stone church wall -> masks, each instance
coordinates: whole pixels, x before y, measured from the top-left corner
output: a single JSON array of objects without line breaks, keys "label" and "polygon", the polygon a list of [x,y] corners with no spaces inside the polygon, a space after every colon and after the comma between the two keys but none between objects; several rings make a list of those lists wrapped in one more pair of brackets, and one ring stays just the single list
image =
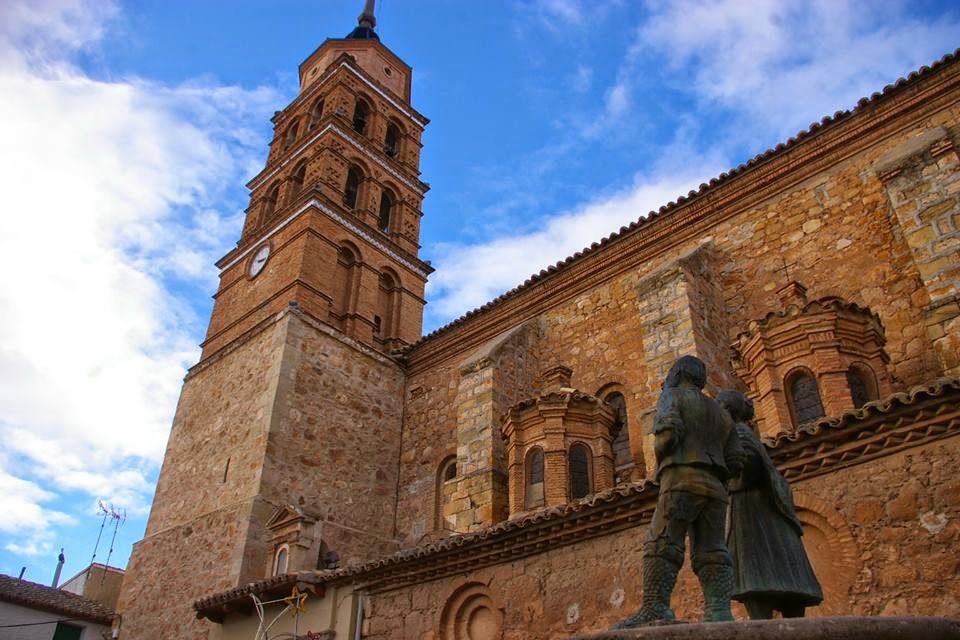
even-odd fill
[{"label": "stone church wall", "polygon": [[[874,615],[885,614],[960,616],[958,561],[960,546],[960,484],[951,472],[960,462],[960,443],[957,436],[796,483],[797,511],[805,529],[804,541],[826,595],[824,605],[807,611],[809,615]],[[371,640],[410,638],[440,640],[451,638],[443,629],[454,621],[468,622],[467,618],[501,625],[502,637],[506,640],[547,639],[606,627],[639,608],[641,591],[641,546],[647,523],[631,528],[472,572],[368,595],[365,637]],[[679,618],[699,618],[703,600],[687,559],[672,600]],[[470,606],[492,607],[489,613],[471,610]],[[744,617],[743,608],[736,604],[735,615]],[[463,591],[472,591],[470,598],[459,597]]]},{"label": "stone church wall", "polygon": [[254,496],[258,490],[270,416],[281,352],[282,328],[273,323],[242,344],[191,372],[185,383],[176,414],[145,537],[135,545],[124,580],[118,609],[124,613],[124,633],[130,637],[206,637],[203,624],[195,622],[190,603],[206,593],[262,577],[263,561],[245,559],[244,554]]},{"label": "stone church wall", "polygon": [[199,516],[255,495],[260,482],[262,461],[275,391],[275,373],[279,369],[283,334],[281,327],[274,323],[220,358],[192,370],[186,381],[175,416],[146,533],[147,537],[192,520]]},{"label": "stone church wall", "polygon": [[[326,550],[337,552],[343,565],[389,554],[396,548],[393,538],[403,379],[399,366],[371,350],[346,341],[327,327],[291,310],[275,318],[271,324],[234,348],[194,369],[184,386],[147,531],[131,557],[120,605],[130,637],[195,637],[204,637],[203,624],[193,625],[192,601],[204,595],[269,576],[275,548],[266,524],[276,508],[289,504],[317,517],[316,533]],[[310,566],[289,567],[290,571],[317,569],[318,549],[310,557]],[[169,616],[159,612],[160,605],[170,610]]]},{"label": "stone church wall", "polygon": [[[284,352],[260,489],[263,499],[275,506],[290,504],[319,519],[319,535],[328,549],[339,553],[342,565],[390,554],[395,548],[393,536],[402,407],[403,376],[399,366],[371,349],[349,342],[325,326],[297,313],[287,314]],[[314,566],[290,567],[290,571],[318,568]]]},{"label": "stone church wall", "polygon": [[[740,386],[731,373],[729,344],[749,323],[783,307],[775,292],[792,279],[804,283],[811,299],[834,295],[877,312],[885,329],[889,372],[894,390],[903,390],[948,372],[933,343],[950,344],[949,318],[928,332],[930,294],[877,167],[894,150],[902,148],[930,128],[941,127],[949,141],[960,140],[960,107],[950,106],[917,122],[888,124],[889,135],[879,144],[822,159],[819,172],[797,179],[789,172],[780,178],[778,191],[740,210],[719,209],[686,239],[666,235],[649,258],[627,271],[617,271],[616,243],[593,250],[614,255],[586,255],[579,261],[605,261],[594,285],[581,291],[573,263],[479,314],[462,321],[413,349],[406,410],[400,511],[409,515],[400,520],[398,535],[405,545],[417,544],[435,526],[437,465],[456,448],[457,414],[452,406],[460,373],[457,363],[475,348],[476,337],[499,325],[501,332],[530,317],[543,324],[543,334],[536,346],[543,369],[560,364],[573,368],[572,386],[592,394],[610,382],[623,386],[628,406],[631,439],[641,439],[664,374],[675,356],[694,352],[710,364],[714,386]],[[939,150],[937,172],[926,172],[940,200],[956,203],[960,175],[955,149]],[[447,349],[430,350],[433,341],[450,341]],[[952,234],[947,218],[936,222]],[[632,445],[636,457],[643,455],[642,446]],[[666,222],[654,219],[650,233]],[[618,261],[627,263],[631,254],[623,254]],[[490,412],[491,423],[500,420]]]}]

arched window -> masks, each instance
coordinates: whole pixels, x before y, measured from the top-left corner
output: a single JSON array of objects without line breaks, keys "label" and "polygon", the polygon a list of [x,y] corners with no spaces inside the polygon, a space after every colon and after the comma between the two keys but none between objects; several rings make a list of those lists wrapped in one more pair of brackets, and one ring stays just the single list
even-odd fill
[{"label": "arched window", "polygon": [[307,163],[303,162],[293,173],[290,178],[289,194],[288,198],[291,199],[302,191],[305,180],[307,167]]},{"label": "arched window", "polygon": [[390,229],[392,211],[394,203],[394,198],[388,190],[384,189],[381,194],[379,209],[378,224],[378,228],[382,231],[386,232]]},{"label": "arched window", "polygon": [[805,424],[825,415],[816,380],[808,370],[801,370],[790,375],[786,384],[788,391],[791,411],[796,427]]},{"label": "arched window", "polygon": [[444,516],[444,507],[450,502],[450,497],[456,490],[456,484],[447,484],[456,479],[457,475],[457,459],[455,455],[451,455],[444,459],[440,464],[437,476],[436,499],[436,529],[448,529],[452,527],[446,522]]},{"label": "arched window", "polygon": [[264,223],[272,216],[276,209],[279,202],[280,184],[276,183],[269,189],[264,199],[262,211],[262,218],[261,222]]},{"label": "arched window", "polygon": [[394,337],[394,312],[396,304],[397,286],[397,278],[392,274],[385,271],[379,275],[377,314],[374,318],[379,318],[379,323],[375,322],[375,333],[380,337],[386,339]]},{"label": "arched window", "polygon": [[384,151],[387,156],[391,157],[395,157],[399,154],[400,130],[394,123],[390,123],[387,128],[384,143]]},{"label": "arched window", "polygon": [[286,129],[284,145],[284,150],[288,149],[296,141],[298,130],[299,125],[298,120],[294,119]]},{"label": "arched window", "polygon": [[353,295],[359,262],[357,255],[350,247],[343,246],[338,249],[337,260],[334,277],[334,296],[332,311],[342,319],[352,308]]},{"label": "arched window", "polygon": [[315,128],[319,123],[323,115],[324,103],[324,99],[320,97],[316,102],[311,110],[309,126],[308,128],[311,129]]},{"label": "arched window", "polygon": [[870,401],[876,399],[876,386],[874,377],[869,369],[863,366],[854,366],[849,369],[846,375],[853,403],[855,408],[859,408]]},{"label": "arched window", "polygon": [[360,134],[365,134],[368,122],[369,108],[364,100],[358,99],[356,103],[353,115],[352,122],[353,129]]},{"label": "arched window", "polygon": [[535,447],[528,452],[525,464],[525,508],[529,509],[542,506],[545,500],[544,491],[544,455],[542,449]]},{"label": "arched window", "polygon": [[288,562],[289,552],[286,545],[282,545],[277,551],[275,557],[273,575],[276,576],[286,574],[288,570]]},{"label": "arched window", "polygon": [[456,479],[457,475],[457,462],[455,457],[453,457],[447,461],[442,468],[441,477],[444,482],[450,481]]},{"label": "arched window", "polygon": [[612,392],[603,399],[615,409],[617,417],[612,429],[614,437],[612,445],[615,468],[617,469],[629,465],[633,462],[630,446],[627,410],[624,396],[619,392]]},{"label": "arched window", "polygon": [[362,179],[362,175],[359,169],[355,167],[351,167],[348,172],[345,186],[343,203],[350,209],[355,209],[357,205],[360,184]]},{"label": "arched window", "polygon": [[571,499],[575,500],[589,495],[592,491],[590,473],[590,450],[585,445],[577,443],[571,446],[568,453],[568,467],[570,494]]}]

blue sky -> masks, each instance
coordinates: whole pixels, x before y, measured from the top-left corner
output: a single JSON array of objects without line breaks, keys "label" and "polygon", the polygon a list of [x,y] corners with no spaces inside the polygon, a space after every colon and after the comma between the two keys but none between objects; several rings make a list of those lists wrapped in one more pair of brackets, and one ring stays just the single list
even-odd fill
[{"label": "blue sky", "polygon": [[[210,1],[7,0],[0,5],[0,167],[7,204],[0,228],[0,572],[49,582],[59,547],[66,547],[68,577],[89,563],[99,526],[98,499],[128,512],[111,563],[125,565],[132,543],[141,538],[184,370],[196,362],[218,276],[212,263],[235,244],[248,198],[243,185],[264,163],[272,113],[296,96],[296,67],[326,36],[342,37],[354,26],[362,1]],[[960,12],[947,2],[571,0],[496,2],[386,0],[378,5],[381,40],[414,67],[413,106],[433,120],[424,135],[423,178],[433,185],[424,204],[422,256],[438,267],[429,284],[425,331],[440,326],[540,270],[755,155],[960,45]]]}]

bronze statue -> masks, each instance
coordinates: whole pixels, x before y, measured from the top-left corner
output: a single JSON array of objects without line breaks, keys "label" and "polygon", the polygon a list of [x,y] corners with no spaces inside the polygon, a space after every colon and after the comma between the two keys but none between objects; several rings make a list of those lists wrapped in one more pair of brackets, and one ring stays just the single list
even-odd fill
[{"label": "bronze statue", "polygon": [[659,397],[653,430],[657,463],[656,477],[660,485],[658,500],[645,545],[642,570],[643,590],[641,610],[613,627],[622,629],[676,617],[670,607],[670,599],[679,570],[683,564],[685,539],[689,535],[691,540],[693,569],[699,578],[705,601],[705,621],[732,621],[730,602],[734,580],[732,561],[727,549],[724,534],[728,496],[726,486],[727,477],[738,473],[742,454],[731,418],[716,401],[703,394],[702,390],[706,383],[706,368],[702,361],[692,356],[683,356],[674,363],[665,380]]},{"label": "bronze statue", "polygon": [[764,446],[750,426],[754,413],[752,403],[741,393],[725,389],[717,399],[732,417],[744,452],[744,464],[740,476],[732,481],[730,486],[731,512],[728,544],[734,563],[734,582],[733,599],[744,603],[751,619],[771,619],[775,610],[780,611],[783,617],[803,617],[805,607],[818,605],[824,598],[801,541],[802,527],[795,514],[790,486],[773,464]]}]

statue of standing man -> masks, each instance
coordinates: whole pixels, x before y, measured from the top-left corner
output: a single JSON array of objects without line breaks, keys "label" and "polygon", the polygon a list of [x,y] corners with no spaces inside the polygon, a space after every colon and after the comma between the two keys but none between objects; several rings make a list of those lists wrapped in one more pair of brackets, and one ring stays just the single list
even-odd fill
[{"label": "statue of standing man", "polygon": [[732,561],[725,542],[725,525],[728,497],[726,486],[728,477],[738,474],[743,456],[732,420],[719,404],[701,392],[706,383],[705,363],[693,356],[683,356],[673,364],[664,382],[658,401],[653,429],[657,464],[656,477],[660,485],[658,501],[644,548],[642,572],[643,585],[642,606],[638,612],[617,624],[614,628],[630,628],[657,621],[674,619],[670,598],[684,558],[686,537],[690,535],[693,568],[700,582],[705,602],[704,621],[733,621],[730,604],[734,580]]}]

